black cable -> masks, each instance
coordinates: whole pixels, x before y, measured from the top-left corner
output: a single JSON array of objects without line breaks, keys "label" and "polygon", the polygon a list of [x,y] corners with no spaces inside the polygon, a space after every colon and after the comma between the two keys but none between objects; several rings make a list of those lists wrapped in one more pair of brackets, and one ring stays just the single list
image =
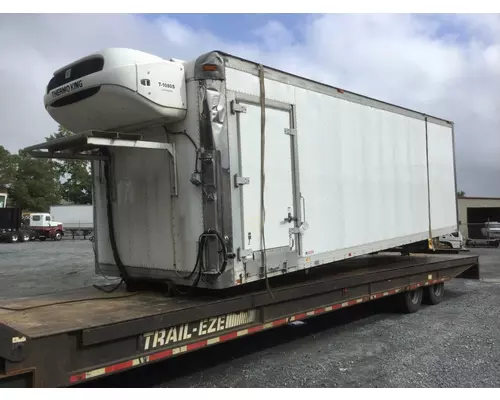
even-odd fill
[{"label": "black cable", "polygon": [[193,275],[197,268],[201,259],[203,244],[204,246],[204,238],[203,234],[201,234],[198,239],[198,248],[196,260],[195,265],[192,271],[188,275],[184,277],[184,279],[188,279]]},{"label": "black cable", "polygon": [[198,240],[199,244],[195,266],[189,275],[185,276],[184,279],[189,279],[198,269],[198,274],[191,286],[189,291],[183,292],[173,285],[172,289],[176,292],[182,295],[186,295],[189,294],[198,286],[199,282],[202,278],[202,257],[203,251],[205,247],[208,234],[209,235],[215,235],[218,239],[222,249],[218,252],[223,252],[223,262],[221,267],[219,271],[219,276],[224,273],[227,266],[228,259],[227,256],[227,248],[223,239],[219,232],[212,229],[208,229],[200,235]]},{"label": "black cable", "polygon": [[[110,163],[109,159],[104,162],[104,174],[106,183],[105,188],[106,188],[107,208],[107,215],[109,236],[114,260],[120,272],[121,281],[112,289],[108,290],[103,287],[96,285],[93,286],[98,289],[107,293],[110,293],[116,290],[120,287],[122,283],[128,284],[130,282],[130,278],[122,261],[118,252],[115,236],[114,224],[113,219],[113,210],[111,198],[111,180],[109,163]],[[110,155],[106,148],[106,152]]]},{"label": "black cable", "polygon": [[173,132],[168,131],[166,127],[164,125],[163,127],[164,129],[167,134],[176,135],[183,135],[187,137],[188,138],[195,148],[196,153],[195,160],[195,167],[194,172],[198,173],[198,155],[200,150],[199,148],[192,137],[185,131]]},{"label": "black cable", "polygon": [[224,240],[220,234],[220,233],[212,229],[207,230],[207,234],[212,234],[216,236],[218,238],[221,245],[221,249],[223,254],[223,263],[220,269],[219,274],[220,274],[224,273],[227,265],[227,248]]},{"label": "black cable", "polygon": [[[97,267],[101,276],[104,278],[109,281],[113,281],[117,279],[116,277],[112,278],[109,277],[104,274],[98,262],[96,262]],[[92,242],[92,246],[95,258],[97,261],[97,253],[95,247],[94,238],[88,240]]]},{"label": "black cable", "polygon": [[204,247],[205,243],[205,234],[201,234],[199,237],[198,244],[199,242],[197,256],[194,268],[189,275],[185,276],[184,279],[189,279],[195,272],[198,268],[198,274],[196,278],[193,282],[190,288],[186,293],[177,288],[174,282],[170,282],[172,283],[171,289],[178,294],[183,295],[188,295],[192,293],[192,292],[197,286],[201,278],[202,270],[201,265],[201,261],[202,251]]}]

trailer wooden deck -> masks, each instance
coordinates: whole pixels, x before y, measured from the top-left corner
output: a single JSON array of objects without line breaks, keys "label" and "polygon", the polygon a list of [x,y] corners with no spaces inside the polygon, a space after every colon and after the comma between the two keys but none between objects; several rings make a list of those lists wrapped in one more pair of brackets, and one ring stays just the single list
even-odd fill
[{"label": "trailer wooden deck", "polygon": [[[84,380],[119,371],[118,364],[130,368],[222,341],[276,326],[294,320],[325,312],[447,280],[470,272],[466,277],[479,278],[478,255],[434,255],[422,254],[407,256],[392,254],[378,254],[347,260],[313,270],[291,274],[271,281],[272,294],[258,286],[241,287],[242,291],[204,292],[195,296],[166,297],[163,292],[126,292],[123,288],[108,294],[91,287],[34,297],[0,302],[0,384],[21,380],[27,386],[66,386]],[[215,320],[213,330],[206,324],[206,333],[202,333],[203,321]],[[169,343],[165,336],[169,329],[175,331],[176,338]],[[247,319],[238,320],[240,313],[245,313]],[[153,343],[153,336],[156,344],[149,348],[144,342]]]}]

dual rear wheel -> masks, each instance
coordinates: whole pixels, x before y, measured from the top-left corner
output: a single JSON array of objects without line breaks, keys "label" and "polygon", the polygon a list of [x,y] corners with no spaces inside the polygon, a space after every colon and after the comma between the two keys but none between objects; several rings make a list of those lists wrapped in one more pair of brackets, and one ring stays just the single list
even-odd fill
[{"label": "dual rear wheel", "polygon": [[444,296],[444,283],[441,282],[430,286],[422,287],[409,291],[407,291],[397,296],[398,309],[399,308],[402,313],[413,313],[419,310],[422,303],[430,305],[435,305],[441,302]]}]

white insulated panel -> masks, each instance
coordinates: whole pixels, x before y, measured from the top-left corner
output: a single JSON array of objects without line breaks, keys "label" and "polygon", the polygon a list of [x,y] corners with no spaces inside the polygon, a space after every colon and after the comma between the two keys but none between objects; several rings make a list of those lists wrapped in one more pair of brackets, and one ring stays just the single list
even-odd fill
[{"label": "white insulated panel", "polygon": [[433,232],[440,229],[457,229],[456,191],[455,184],[455,175],[453,159],[453,135],[451,125],[447,127],[428,122],[428,129],[429,176],[430,188],[431,216],[431,227]]},{"label": "white insulated panel", "polygon": [[[171,219],[171,204],[170,169],[169,153],[165,151],[158,151],[139,149],[116,148],[112,150],[116,156],[112,169],[114,173],[113,189],[117,195],[113,205],[115,236],[120,257],[124,265],[133,267],[171,269],[173,264],[173,240]],[[98,245],[99,263],[115,265],[110,245],[106,210],[105,181],[104,176],[100,175],[102,184],[97,185],[96,192],[96,206],[98,219],[96,223]]]},{"label": "white insulated panel", "polygon": [[420,234],[425,238],[428,231],[425,125],[423,121],[298,88],[296,92],[298,138],[301,191],[306,200],[306,217],[309,227],[303,237],[303,254],[315,254],[349,248]]},{"label": "white insulated panel", "polygon": [[[356,249],[356,255],[368,252],[372,248],[382,249],[385,243],[390,243],[390,247],[428,238],[429,225],[425,121],[356,103],[275,81],[266,78],[266,98],[296,105],[296,110],[300,189],[306,205],[306,220],[309,226],[302,238],[302,256],[338,252],[347,249]],[[259,77],[227,67],[227,89],[259,97]],[[254,124],[259,125],[260,115],[256,115]],[[266,218],[276,218],[267,213]]]},{"label": "white insulated panel", "polygon": [[[242,71],[231,68],[226,68],[226,89],[240,93],[244,93],[259,97],[260,95],[260,90],[259,77]],[[265,84],[266,98],[289,104],[295,104],[295,86],[284,84],[277,81],[265,78]]]},{"label": "white insulated panel", "polygon": [[[265,194],[264,198],[265,210],[265,241],[266,249],[289,246],[290,241],[288,230],[294,226],[292,222],[288,223],[284,221],[289,211],[294,217],[292,175],[292,166],[290,140],[290,136],[285,134],[285,129],[290,127],[290,112],[267,108],[266,113],[265,168]],[[250,184],[242,186],[243,231],[244,249],[261,250],[260,212],[261,208],[261,115],[260,106],[245,104],[247,111],[240,115],[240,128],[239,132],[241,152],[240,158],[241,170],[241,176],[250,178]]]}]

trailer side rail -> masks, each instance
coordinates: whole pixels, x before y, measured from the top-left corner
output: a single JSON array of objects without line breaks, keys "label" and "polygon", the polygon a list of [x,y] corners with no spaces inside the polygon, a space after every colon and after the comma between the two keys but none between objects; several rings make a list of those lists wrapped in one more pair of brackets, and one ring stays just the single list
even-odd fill
[{"label": "trailer side rail", "polygon": [[[302,287],[295,285],[295,295],[277,297],[276,301],[259,302],[254,292],[245,298],[252,298],[253,305],[239,297],[234,299],[235,304],[242,307],[230,309],[222,302],[213,300],[194,308],[185,309],[185,318],[181,318],[173,312],[115,323],[33,338],[29,337],[9,326],[0,324],[0,387],[12,385],[44,387],[70,386],[160,361],[239,338],[282,326],[294,321],[298,321],[386,297],[396,297],[415,290],[432,287],[456,277],[479,279],[479,265],[477,256],[434,256],[432,265],[421,264],[419,271],[412,268],[397,269],[403,262],[395,262],[394,269],[400,271],[397,277],[391,276],[390,269],[364,282],[365,274],[348,286],[331,284],[331,289],[327,291],[318,289],[312,290],[310,281]],[[136,326],[142,326],[142,330],[136,331]],[[379,264],[378,271],[385,270]],[[441,259],[436,264],[436,257]]]}]

